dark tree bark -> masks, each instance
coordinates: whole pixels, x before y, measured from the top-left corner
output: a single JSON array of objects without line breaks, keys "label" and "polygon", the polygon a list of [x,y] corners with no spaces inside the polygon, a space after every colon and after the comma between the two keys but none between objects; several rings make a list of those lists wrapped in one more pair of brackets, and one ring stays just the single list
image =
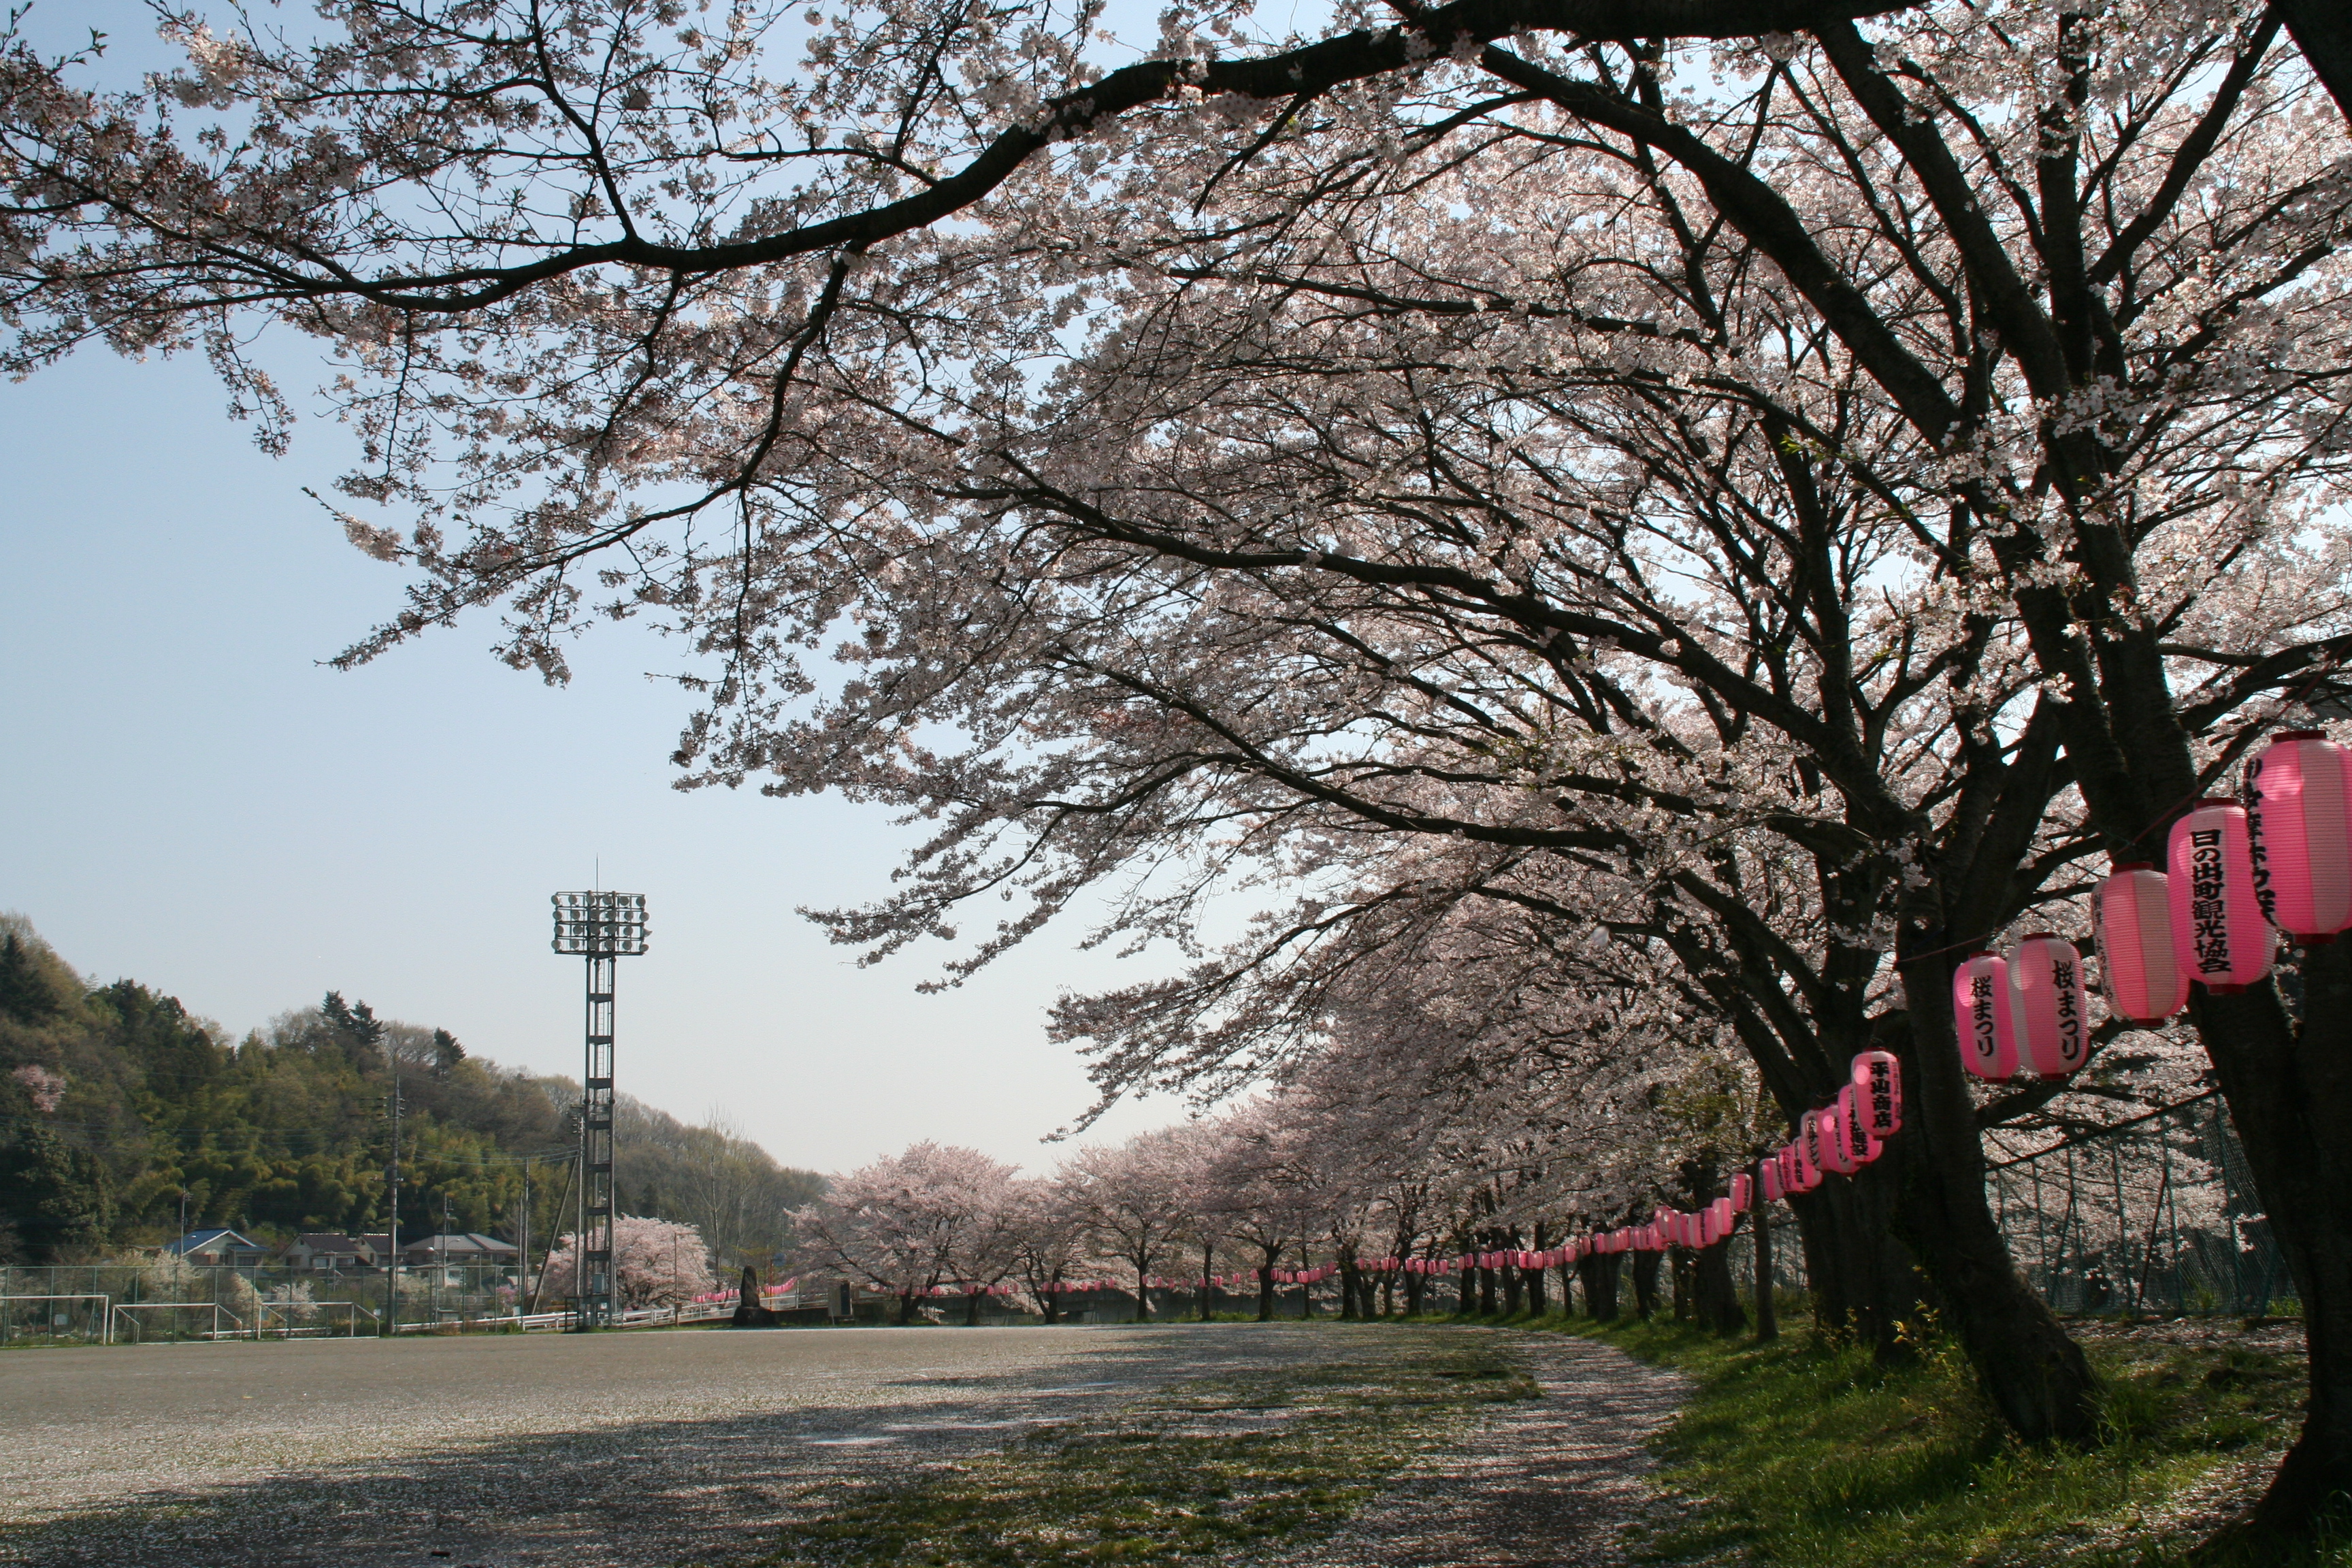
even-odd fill
[{"label": "dark tree bark", "polygon": [[1778,1329],[1770,1205],[1765,1195],[1764,1163],[1760,1159],[1750,1169],[1752,1199],[1749,1219],[1753,1242],[1753,1288],[1757,1342],[1769,1342],[1778,1339]]},{"label": "dark tree bark", "polygon": [[1748,1325],[1747,1314],[1741,1306],[1729,1261],[1728,1240],[1698,1249],[1694,1266],[1695,1308],[1698,1321],[1716,1334],[1727,1337],[1742,1332]]},{"label": "dark tree bark", "polygon": [[2352,938],[2301,952],[2304,1021],[2298,1030],[2274,979],[2235,995],[2216,995],[2194,986],[2190,1013],[2207,1043],[2269,1220],[2300,1297],[2310,1354],[2305,1425],[2262,1501],[2238,1534],[2300,1533],[2328,1510],[2352,1500]]},{"label": "dark tree bark", "polygon": [[1651,1249],[1635,1252],[1631,1270],[1637,1313],[1645,1321],[1655,1315],[1659,1304],[1659,1279],[1664,1254],[1661,1250]]},{"label": "dark tree bark", "polygon": [[[2031,1442],[2098,1443],[2098,1383],[2085,1358],[2042,1300],[2018,1274],[1986,1198],[1981,1141],[1948,1007],[1929,1006],[1906,1027],[1883,1028],[1881,1037],[1900,1060],[1906,1086],[1918,1086],[1906,1103],[1904,1128],[1868,1172],[1867,1198],[1889,1180],[1901,1183],[1900,1226],[1918,1251],[1949,1329],[1961,1342],[1988,1396],[2014,1431]],[[1907,995],[1948,997],[1952,961],[1948,952],[1928,952],[1901,965]]]},{"label": "dark tree bark", "polygon": [[1525,1270],[1524,1287],[1527,1310],[1531,1315],[1543,1315],[1547,1310],[1545,1271],[1539,1268]]},{"label": "dark tree bark", "polygon": [[2284,22],[2288,32],[2314,72],[2326,87],[2347,119],[2352,121],[2352,8],[2338,0],[2273,0],[2273,9]]},{"label": "dark tree bark", "polygon": [[1622,1255],[1595,1253],[1579,1260],[1577,1269],[1586,1303],[1587,1314],[1596,1321],[1615,1321],[1619,1315],[1617,1294],[1619,1262]]}]

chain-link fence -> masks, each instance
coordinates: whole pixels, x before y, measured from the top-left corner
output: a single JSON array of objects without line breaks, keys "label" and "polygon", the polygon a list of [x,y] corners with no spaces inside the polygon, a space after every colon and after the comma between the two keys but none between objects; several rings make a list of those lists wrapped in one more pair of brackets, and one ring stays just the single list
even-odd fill
[{"label": "chain-link fence", "polygon": [[0,1268],[0,1347],[55,1343],[131,1342],[212,1338],[307,1338],[381,1333],[389,1323],[400,1330],[496,1328],[501,1319],[518,1319],[531,1305],[514,1268],[476,1264],[356,1270],[200,1267],[164,1256],[150,1261],[90,1265]]},{"label": "chain-link fence", "polygon": [[2106,1129],[2088,1131],[2032,1147],[2022,1136],[1995,1133],[1989,1142],[1992,1195],[2014,1256],[2031,1280],[2060,1312],[2226,1312],[2249,1316],[2295,1312],[2294,1286],[2256,1199],[2242,1144],[2218,1096],[2207,1096]]}]

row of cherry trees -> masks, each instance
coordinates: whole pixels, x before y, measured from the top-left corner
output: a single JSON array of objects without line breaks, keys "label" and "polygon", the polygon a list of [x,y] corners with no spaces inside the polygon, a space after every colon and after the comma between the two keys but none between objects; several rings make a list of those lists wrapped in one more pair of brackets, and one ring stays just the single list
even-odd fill
[{"label": "row of cherry trees", "polygon": [[[0,55],[0,307],[19,370],[98,340],[131,353],[203,347],[276,446],[293,405],[248,346],[258,320],[321,339],[344,363],[325,395],[362,442],[343,489],[353,543],[411,572],[409,602],[350,661],[495,605],[510,661],[562,679],[566,637],[600,616],[664,625],[700,704],[676,752],[688,783],[848,793],[932,824],[896,898],[824,917],[871,958],[938,939],[950,984],[1073,908],[1099,911],[1098,939],[1184,954],[1180,973],[1058,1009],[1108,1099],[1152,1086],[1215,1099],[1270,1079],[1291,1105],[1357,1107],[1321,1133],[1381,1176],[1476,1172],[1491,1211],[1569,1225],[1671,1182],[1699,1196],[1755,1143],[1656,1136],[1667,1108],[1790,1126],[1871,1046],[1902,1059],[1913,1112],[1889,1157],[1797,1203],[1823,1318],[1885,1347],[1926,1292],[2010,1426],[2031,1440],[2100,1440],[2093,1370],[2016,1269],[1985,1195],[1984,1129],[2214,1075],[2312,1326],[2310,1414],[2260,1517],[2305,1529],[2352,1476],[2352,942],[2311,951],[2279,985],[2197,997],[2178,1037],[2115,1034],[2088,1081],[1984,1091],[1965,1080],[1944,1001],[1956,962],[2028,929],[2084,930],[2081,893],[2106,859],[2158,860],[2168,825],[2280,724],[2335,721],[2352,694],[2345,487],[2352,473],[2352,146],[2343,6],[2252,0],[1631,0],[1336,6],[1314,37],[1267,34],[1240,0],[1173,5],[1148,60],[1102,69],[1092,3],[683,6],[622,0],[338,0],[301,36],[172,14],[186,69],[131,85],[89,50]],[[1261,914],[1230,944],[1201,933],[1236,898]]]}]

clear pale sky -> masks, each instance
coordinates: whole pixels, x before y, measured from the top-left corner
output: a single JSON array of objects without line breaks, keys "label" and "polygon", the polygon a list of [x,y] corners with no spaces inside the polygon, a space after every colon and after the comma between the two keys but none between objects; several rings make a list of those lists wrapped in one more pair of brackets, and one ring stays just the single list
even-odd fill
[{"label": "clear pale sky", "polygon": [[[667,762],[688,699],[644,676],[673,663],[657,640],[627,627],[593,635],[575,650],[575,682],[556,689],[490,659],[488,619],[426,639],[348,675],[320,665],[397,605],[402,574],[359,554],[302,487],[326,491],[350,446],[310,404],[287,459],[260,456],[198,359],[132,363],[92,352],[0,395],[0,908],[25,913],[68,962],[100,982],[135,977],[239,1034],[334,988],[389,1016],[451,1029],[474,1054],[541,1071],[579,1072],[582,973],[549,951],[549,893],[592,883],[649,895],[653,951],[623,965],[618,1003],[619,1087],[691,1121],[719,1111],[789,1163],[840,1171],[923,1137],[970,1144],[1036,1169],[1062,1152],[1038,1142],[1091,1103],[1080,1062],[1043,1037],[1043,1012],[1058,990],[1128,983],[1151,970],[1071,950],[1077,931],[1053,931],[959,991],[917,996],[934,958],[919,951],[865,971],[793,911],[877,896],[906,837],[879,808],[671,787]],[[113,12],[124,54],[152,55],[132,6],[45,6],[51,33]],[[1091,1137],[1122,1136],[1182,1113],[1167,1101],[1119,1108]],[[312,346],[282,333],[270,357],[306,392]]]}]

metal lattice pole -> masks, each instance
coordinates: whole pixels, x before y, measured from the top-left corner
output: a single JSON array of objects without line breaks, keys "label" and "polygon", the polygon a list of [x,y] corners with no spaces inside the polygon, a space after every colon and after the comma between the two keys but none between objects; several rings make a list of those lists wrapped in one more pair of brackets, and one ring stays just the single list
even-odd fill
[{"label": "metal lattice pole", "polygon": [[644,953],[647,932],[643,895],[600,891],[554,894],[556,952],[584,955],[586,967],[585,1039],[574,1279],[577,1321],[583,1329],[615,1322],[614,1262],[614,991],[618,956]]},{"label": "metal lattice pole", "polygon": [[593,952],[586,958],[586,1019],[583,1085],[581,1260],[582,1277],[581,1313],[583,1325],[613,1321],[614,1196],[613,1184],[614,1052],[615,956]]}]

